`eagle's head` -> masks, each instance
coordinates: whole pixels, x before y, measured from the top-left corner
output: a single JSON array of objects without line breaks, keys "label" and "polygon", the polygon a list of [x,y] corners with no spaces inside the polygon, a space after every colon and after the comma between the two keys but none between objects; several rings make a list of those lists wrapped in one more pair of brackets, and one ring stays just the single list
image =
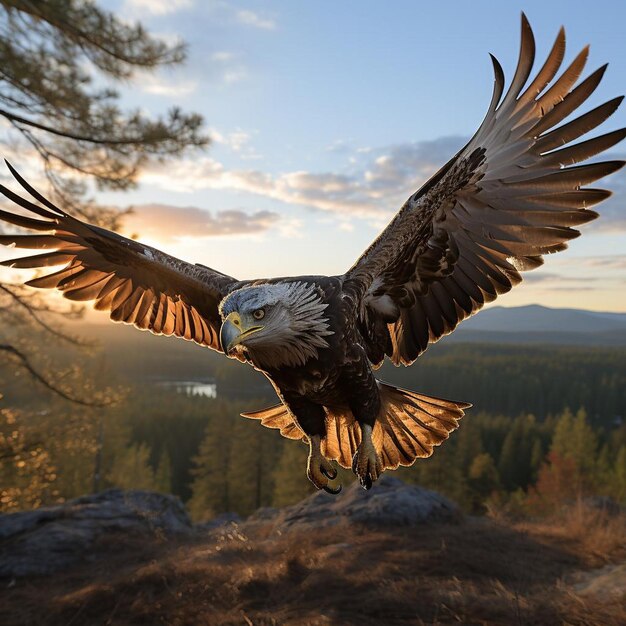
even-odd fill
[{"label": "eagle's head", "polygon": [[255,366],[266,369],[303,365],[309,358],[316,357],[319,349],[329,347],[324,337],[334,333],[329,328],[329,321],[323,314],[328,305],[322,301],[322,295],[315,285],[299,281],[246,286],[235,291],[222,300],[219,309],[222,320],[220,339],[222,348],[227,355],[242,354],[250,359]]}]

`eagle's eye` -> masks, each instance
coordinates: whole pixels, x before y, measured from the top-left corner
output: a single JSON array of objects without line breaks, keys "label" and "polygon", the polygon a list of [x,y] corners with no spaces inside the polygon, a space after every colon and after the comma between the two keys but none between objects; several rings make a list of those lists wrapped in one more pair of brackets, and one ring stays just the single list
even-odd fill
[{"label": "eagle's eye", "polygon": [[265,314],[265,310],[263,308],[259,308],[261,309],[258,309],[253,312],[253,316],[255,320],[260,320],[264,318]]}]

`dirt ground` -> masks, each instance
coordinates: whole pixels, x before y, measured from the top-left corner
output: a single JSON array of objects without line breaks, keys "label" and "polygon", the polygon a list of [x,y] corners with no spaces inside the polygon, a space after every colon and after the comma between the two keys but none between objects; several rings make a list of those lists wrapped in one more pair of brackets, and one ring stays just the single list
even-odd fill
[{"label": "dirt ground", "polygon": [[119,624],[224,625],[350,625],[459,624],[546,625],[555,624],[619,626],[626,624],[626,598],[618,586],[587,593],[579,581],[626,559],[625,520],[587,515],[577,519],[525,524],[497,523],[486,518],[468,518],[460,524],[377,530],[351,526],[274,536],[261,526],[253,531],[231,526],[209,535],[173,540],[157,536],[151,538],[111,535],[100,541],[89,562],[62,574],[47,577],[0,581],[0,623],[7,626]]}]

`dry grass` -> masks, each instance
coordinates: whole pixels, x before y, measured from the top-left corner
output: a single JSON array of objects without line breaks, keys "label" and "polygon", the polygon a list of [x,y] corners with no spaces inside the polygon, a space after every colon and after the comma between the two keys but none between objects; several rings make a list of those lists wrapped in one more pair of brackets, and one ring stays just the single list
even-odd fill
[{"label": "dry grass", "polygon": [[[376,531],[352,528],[337,528],[266,538],[266,531],[250,537],[237,532],[224,532],[217,538],[199,538],[172,543],[113,537],[99,546],[98,560],[60,576],[22,581],[0,592],[0,623],[9,626],[117,624],[228,625],[307,625],[502,624],[510,625],[533,624],[609,625],[626,624],[626,611],[620,598],[598,600],[575,593],[567,581],[573,572],[621,555],[612,520],[604,531],[599,517],[591,525],[588,511],[572,518],[570,528],[544,523],[513,526],[472,518],[461,524]],[[622,518],[620,530],[623,550],[624,530]]]},{"label": "dry grass", "polygon": [[604,564],[626,559],[626,515],[618,515],[604,509],[589,506],[582,500],[575,504],[564,508],[553,516],[539,521],[517,523],[513,526],[520,532],[526,531],[553,545],[559,545],[566,550],[574,550],[577,556],[589,567],[599,567]]}]

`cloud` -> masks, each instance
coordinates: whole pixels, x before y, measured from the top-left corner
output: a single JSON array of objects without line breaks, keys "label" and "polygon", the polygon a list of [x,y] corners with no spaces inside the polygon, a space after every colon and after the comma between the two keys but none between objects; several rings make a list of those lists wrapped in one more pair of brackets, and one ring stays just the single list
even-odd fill
[{"label": "cloud", "polygon": [[325,148],[325,151],[331,153],[343,155],[347,154],[351,154],[355,149],[353,140],[337,139]]},{"label": "cloud", "polygon": [[[175,164],[150,166],[142,172],[142,182],[170,190],[182,192],[203,189],[223,189],[248,192],[288,203],[340,214],[345,218],[357,216],[367,218],[379,225],[396,212],[406,198],[412,193],[458,150],[465,139],[458,137],[446,137],[438,140],[388,146],[382,149],[355,152],[355,162],[343,173],[296,171],[274,174],[253,169],[227,169],[218,161],[210,157],[179,161]],[[244,132],[240,138],[244,146],[249,138]],[[221,139],[226,142],[227,138],[222,135]]]},{"label": "cloud", "polygon": [[149,15],[162,16],[174,13],[183,9],[191,8],[194,4],[194,0],[125,0],[122,9],[124,12],[136,17],[136,16],[148,14]]},{"label": "cloud", "polygon": [[210,59],[215,62],[223,63],[231,61],[237,56],[234,53],[226,51],[217,51],[210,55]]},{"label": "cloud", "polygon": [[[611,190],[613,194],[609,199],[594,208],[600,214],[599,218],[590,223],[590,228],[598,232],[626,232],[626,172],[623,168],[606,179],[594,184],[594,186]],[[605,160],[614,158],[614,155],[606,155]],[[626,155],[618,155],[622,158]]]},{"label": "cloud", "polygon": [[529,285],[531,289],[539,293],[566,292],[573,294],[586,291],[621,291],[624,283],[626,264],[626,255],[604,255],[584,256],[560,255],[553,259],[549,259],[549,271],[544,267],[536,271],[523,273],[524,283]]},{"label": "cloud", "polygon": [[233,131],[225,133],[213,128],[209,128],[208,133],[214,143],[223,145],[236,154],[242,159],[247,160],[253,160],[262,158],[262,155],[258,153],[256,149],[250,144],[253,134],[237,128]]},{"label": "cloud", "polygon": [[557,285],[555,286],[551,286],[549,289],[550,292],[560,291],[558,292],[568,292],[574,294],[583,291],[598,291],[604,288],[596,285],[594,286],[589,285],[585,286],[567,286]]},{"label": "cloud", "polygon": [[584,257],[583,262],[586,266],[595,268],[600,267],[606,270],[626,270],[626,254],[619,255],[603,255]]},{"label": "cloud", "polygon": [[238,209],[232,209],[213,212],[195,207],[178,207],[160,204],[135,205],[131,214],[124,218],[124,231],[137,234],[141,237],[168,241],[192,237],[196,238],[241,235],[257,235],[280,225],[281,217],[275,212],[262,210],[251,213]]},{"label": "cloud", "polygon": [[418,186],[434,173],[437,169],[447,162],[464,143],[466,139],[458,137],[445,137],[434,140],[393,145],[373,156],[373,161],[363,175],[373,190],[380,190],[387,193],[399,187],[411,187]]},{"label": "cloud", "polygon": [[251,138],[251,134],[240,129],[237,129],[229,133],[224,133],[214,128],[210,128],[209,132],[212,140],[216,143],[222,144],[228,147],[235,152],[241,152],[244,148],[248,147]]},{"label": "cloud", "polygon": [[[466,141],[465,137],[453,136],[432,140],[390,145],[382,148],[361,149],[343,141],[336,142],[326,149],[346,158],[347,164],[341,172],[314,172],[299,170],[274,174],[256,169],[227,169],[218,161],[209,157],[181,162],[165,167],[153,166],[143,173],[144,180],[165,189],[184,192],[201,189],[221,189],[247,192],[294,205],[298,205],[339,215],[344,223],[355,217],[366,219],[375,227],[383,226],[410,195],[434,174]],[[626,232],[626,171],[621,171],[598,184],[613,190],[615,195],[598,207],[601,217],[584,229],[588,232]],[[249,149],[250,133],[237,131],[228,135],[222,135],[217,139],[245,158],[245,152]],[[247,158],[259,158],[253,150]]]},{"label": "cloud", "polygon": [[529,285],[533,285],[533,289],[543,292],[551,293],[554,292],[567,292],[574,293],[584,291],[594,291],[606,288],[606,284],[599,284],[597,277],[573,275],[569,275],[558,273],[545,272],[541,270],[537,272],[525,272],[523,276],[524,284]]},{"label": "cloud", "polygon": [[165,76],[144,73],[136,77],[137,84],[143,92],[161,96],[178,98],[188,96],[194,93],[197,89],[198,83],[192,80],[174,80]]},{"label": "cloud", "polygon": [[[524,274],[524,281],[528,283],[538,284],[549,283],[561,283],[565,282],[572,283],[582,283],[593,280],[591,277],[577,276],[570,276],[557,273],[542,272],[530,272]],[[569,289],[575,287],[566,287]]]},{"label": "cloud", "polygon": [[241,81],[245,79],[248,75],[247,70],[243,67],[239,67],[226,70],[222,73],[222,79],[224,83],[229,84],[233,84]]},{"label": "cloud", "polygon": [[246,25],[261,29],[269,30],[273,30],[276,28],[276,24],[274,20],[266,18],[263,18],[256,13],[250,10],[240,10],[235,14],[238,21]]},{"label": "cloud", "polygon": [[222,83],[227,84],[231,84],[239,82],[248,77],[248,71],[244,64],[240,61],[240,55],[230,51],[223,50],[216,51],[209,56],[212,63],[212,70]]}]

